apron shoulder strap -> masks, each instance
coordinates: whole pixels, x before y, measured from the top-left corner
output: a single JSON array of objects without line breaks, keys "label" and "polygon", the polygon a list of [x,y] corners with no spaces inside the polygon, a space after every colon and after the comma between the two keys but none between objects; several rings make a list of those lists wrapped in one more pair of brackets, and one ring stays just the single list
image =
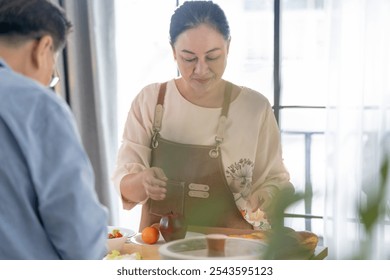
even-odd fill
[{"label": "apron shoulder strap", "polygon": [[151,144],[153,148],[156,148],[158,144],[157,137],[161,129],[162,124],[162,120],[164,109],[163,105],[164,103],[165,94],[166,90],[167,82],[165,82],[160,85],[159,92],[155,109],[155,112],[153,124],[153,131],[152,142]]},{"label": "apron shoulder strap", "polygon": [[164,109],[163,105],[164,103],[165,94],[166,90],[167,82],[165,82],[160,85],[158,97],[157,102],[155,109],[155,112],[153,126],[153,131],[158,132],[161,130],[162,120],[163,113]]},{"label": "apron shoulder strap", "polygon": [[226,123],[229,109],[230,105],[232,89],[233,85],[229,82],[227,82],[225,88],[225,93],[222,110],[221,113],[219,120],[217,131],[216,140],[218,142],[222,142],[223,140]]},{"label": "apron shoulder strap", "polygon": [[224,138],[224,134],[226,126],[227,118],[230,105],[232,89],[233,87],[232,83],[228,82],[226,82],[224,98],[221,114],[219,118],[217,129],[217,132],[215,138],[215,148],[211,150],[209,154],[211,158],[217,158],[219,155],[220,146],[222,143]]},{"label": "apron shoulder strap", "polygon": [[158,97],[157,104],[159,104],[163,105],[164,103],[165,94],[166,90],[167,82],[165,82],[160,85]]},{"label": "apron shoulder strap", "polygon": [[221,115],[227,117],[230,105],[232,90],[233,86],[232,83],[231,83],[227,81],[226,84],[225,89],[225,93],[222,110]]}]

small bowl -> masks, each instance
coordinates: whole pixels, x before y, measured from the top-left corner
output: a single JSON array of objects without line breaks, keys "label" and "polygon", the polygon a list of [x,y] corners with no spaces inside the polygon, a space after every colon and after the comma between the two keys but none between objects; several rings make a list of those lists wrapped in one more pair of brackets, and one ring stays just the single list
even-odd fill
[{"label": "small bowl", "polygon": [[[108,253],[110,253],[114,250],[121,251],[127,239],[135,234],[135,232],[133,231],[122,227],[108,226],[107,237],[107,247]],[[123,236],[121,237],[109,239],[108,236],[108,234],[114,230],[117,229],[121,232]]]},{"label": "small bowl", "polygon": [[267,245],[263,242],[258,240],[253,240],[242,238],[238,238],[226,237],[225,241],[224,254],[216,256],[210,255],[208,248],[207,236],[200,237],[196,237],[174,241],[165,244],[159,247],[159,252],[161,259],[170,260],[194,260],[217,259],[248,260],[263,259],[267,249]]}]

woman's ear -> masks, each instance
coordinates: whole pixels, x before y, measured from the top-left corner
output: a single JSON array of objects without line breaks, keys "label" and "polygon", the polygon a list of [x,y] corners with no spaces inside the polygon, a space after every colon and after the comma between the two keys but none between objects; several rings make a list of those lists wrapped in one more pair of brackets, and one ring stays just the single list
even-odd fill
[{"label": "woman's ear", "polygon": [[230,42],[231,42],[231,38],[230,36],[227,42],[227,54],[229,54]]},{"label": "woman's ear", "polygon": [[51,36],[47,35],[44,36],[37,40],[37,42],[34,47],[32,54],[32,60],[33,64],[36,69],[39,69],[47,65],[47,61],[46,60],[50,58],[52,56],[53,50],[53,40]]}]

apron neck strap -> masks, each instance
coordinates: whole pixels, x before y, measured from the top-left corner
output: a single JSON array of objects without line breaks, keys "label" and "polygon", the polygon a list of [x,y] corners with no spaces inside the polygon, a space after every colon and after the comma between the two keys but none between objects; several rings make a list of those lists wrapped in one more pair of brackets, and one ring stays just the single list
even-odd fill
[{"label": "apron neck strap", "polygon": [[[218,123],[217,132],[215,139],[216,143],[216,147],[210,152],[214,153],[214,157],[218,157],[220,144],[223,142],[224,134],[226,126],[227,118],[230,105],[232,90],[233,86],[231,82],[226,81],[224,97],[221,113]],[[161,129],[164,107],[163,107],[165,95],[166,90],[167,82],[160,84],[158,97],[156,106],[155,111],[153,126],[153,133],[152,146],[156,148],[158,144],[157,140],[157,136]]]}]

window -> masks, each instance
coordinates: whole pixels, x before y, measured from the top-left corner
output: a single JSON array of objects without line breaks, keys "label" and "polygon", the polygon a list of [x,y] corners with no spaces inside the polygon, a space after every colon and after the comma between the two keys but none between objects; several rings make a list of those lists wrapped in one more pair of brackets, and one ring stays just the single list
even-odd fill
[{"label": "window", "polygon": [[[328,41],[329,18],[324,1],[306,0],[283,0],[280,7],[281,25],[281,52],[281,65],[280,120],[280,127],[282,134],[282,143],[286,165],[290,171],[291,179],[297,190],[307,193],[313,193],[313,199],[308,199],[291,207],[289,212],[319,217],[324,216],[325,178],[325,142],[324,135],[326,123],[326,110],[325,110],[327,91],[329,51],[328,46]],[[299,228],[313,231],[322,235],[323,229],[322,219],[289,219],[288,223],[295,229]]]},{"label": "window", "polygon": [[[176,0],[165,1],[157,0],[116,0],[116,19],[117,57],[121,58],[117,61],[118,67],[118,131],[119,139],[121,139],[125,122],[133,99],[145,85],[155,82],[160,82],[170,79],[176,75],[176,66],[171,51],[169,43],[169,24],[171,15],[176,7]],[[141,206],[136,206],[132,211],[120,210],[120,225],[134,229],[138,229],[141,212]],[[119,205],[123,205],[120,201]]]}]

